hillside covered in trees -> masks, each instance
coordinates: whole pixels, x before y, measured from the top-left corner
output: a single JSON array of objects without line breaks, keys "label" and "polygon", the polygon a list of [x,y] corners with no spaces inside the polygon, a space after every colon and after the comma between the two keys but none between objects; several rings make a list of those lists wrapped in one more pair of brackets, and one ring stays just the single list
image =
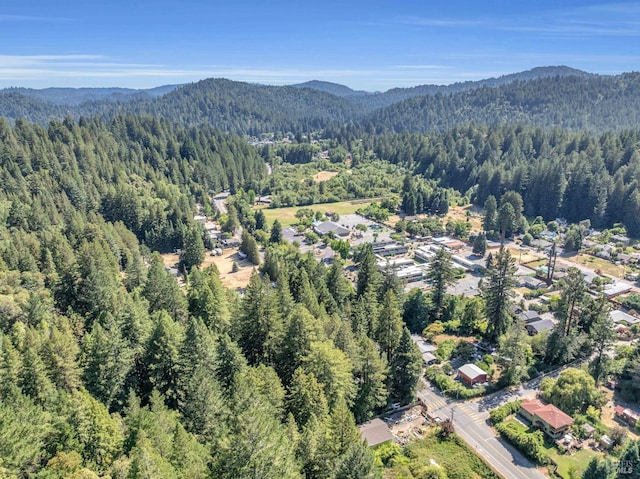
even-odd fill
[{"label": "hillside covered in trees", "polygon": [[106,119],[125,114],[162,116],[174,124],[185,126],[208,125],[220,130],[246,135],[274,132],[308,132],[354,124],[371,133],[412,131],[417,132],[442,131],[465,124],[526,124],[545,128],[556,127],[596,132],[634,128],[640,116],[639,94],[640,73],[628,73],[615,76],[593,75],[566,67],[543,67],[520,73],[481,81],[460,83],[445,86],[424,85],[411,88],[393,89],[383,93],[370,93],[355,91],[341,85],[324,82],[310,82],[293,86],[265,86],[221,79],[208,79],[171,90],[171,86],[131,93],[76,91],[75,95],[71,91],[33,91],[10,89],[0,92],[0,115],[12,120],[21,118],[45,125],[50,119],[99,115]]},{"label": "hillside covered in trees", "polygon": [[190,270],[187,289],[182,291],[155,251],[182,248],[202,255],[203,232],[193,221],[196,204],[215,216],[207,194],[230,187],[239,199],[266,174],[262,157],[243,140],[205,128],[181,130],[153,118],[119,117],[106,124],[99,120],[53,122],[47,129],[20,121],[13,127],[0,123],[1,190],[0,210],[0,477],[222,478],[373,478],[379,475],[372,453],[361,441],[354,421],[364,421],[393,401],[408,401],[415,394],[421,359],[402,321],[402,285],[378,272],[371,248],[364,248],[357,260],[363,265],[356,290],[343,275],[343,264],[337,260],[331,268],[274,239],[267,248],[262,274],[255,272],[243,296],[222,287],[216,267],[195,268],[203,259],[183,257],[183,267]]}]

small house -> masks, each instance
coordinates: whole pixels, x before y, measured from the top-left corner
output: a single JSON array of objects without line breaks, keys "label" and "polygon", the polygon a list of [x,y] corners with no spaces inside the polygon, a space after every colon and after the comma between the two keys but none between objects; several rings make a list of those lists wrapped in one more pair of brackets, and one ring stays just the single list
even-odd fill
[{"label": "small house", "polygon": [[525,327],[527,331],[530,336],[534,336],[544,331],[548,331],[552,330],[555,326],[554,322],[550,319],[540,319],[527,324],[526,323]]},{"label": "small house", "polygon": [[480,368],[474,364],[470,363],[461,366],[458,370],[458,377],[466,384],[471,387],[476,384],[482,383],[486,382],[488,377],[487,373]]},{"label": "small house", "polygon": [[550,404],[543,404],[539,399],[532,399],[528,400],[524,399],[520,406],[520,414],[531,422],[533,426],[539,427],[548,435],[554,439],[557,439],[565,434],[566,432],[574,422],[573,418],[565,413],[555,406]]},{"label": "small house", "polygon": [[529,276],[521,276],[520,281],[521,285],[530,289],[534,290],[548,287],[547,284],[539,279]]},{"label": "small house", "polygon": [[610,449],[613,445],[613,441],[610,437],[606,435],[602,435],[600,438],[599,443],[602,448],[606,449]]},{"label": "small house", "polygon": [[636,317],[624,312],[620,310],[614,310],[609,313],[610,320],[617,324],[622,324],[628,326],[638,323],[640,323],[640,319]]},{"label": "small house", "polygon": [[362,437],[367,443],[369,447],[374,448],[382,444],[393,441],[393,436],[387,424],[379,418],[375,418],[358,426],[359,431]]},{"label": "small house", "polygon": [[429,366],[434,364],[438,362],[438,359],[433,353],[429,352],[425,352],[421,354],[425,365]]},{"label": "small house", "polygon": [[517,318],[527,324],[539,321],[541,319],[539,315],[536,311],[532,310],[526,310],[528,311],[523,311],[517,314]]}]

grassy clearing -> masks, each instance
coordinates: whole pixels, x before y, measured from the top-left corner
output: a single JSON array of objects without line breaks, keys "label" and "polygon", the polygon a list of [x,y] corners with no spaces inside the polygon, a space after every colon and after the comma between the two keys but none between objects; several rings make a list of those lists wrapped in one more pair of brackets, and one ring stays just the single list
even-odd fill
[{"label": "grassy clearing", "polygon": [[603,273],[622,279],[624,276],[625,268],[622,266],[618,266],[606,260],[587,254],[581,254],[566,258],[564,258],[568,261],[588,267],[595,270],[599,270]]},{"label": "grassy clearing", "polygon": [[425,438],[408,445],[404,450],[404,456],[408,459],[408,463],[402,461],[385,471],[385,478],[394,478],[398,477],[409,478],[416,478],[423,477],[421,473],[426,468],[431,466],[431,459],[445,470],[448,478],[473,479],[497,479],[498,477],[482,459],[477,455],[459,438],[455,435],[445,440],[438,438],[433,432]]},{"label": "grassy clearing", "polygon": [[482,224],[482,219],[483,217],[479,212],[478,208],[472,205],[468,205],[464,206],[460,206],[450,207],[448,213],[443,219],[443,224],[446,224],[450,220],[469,221],[471,225],[471,231],[475,233],[478,232],[483,231]]},{"label": "grassy clearing", "polygon": [[550,458],[558,464],[558,468],[557,473],[562,477],[568,479],[571,477],[569,473],[573,469],[579,474],[574,477],[581,477],[584,471],[593,457],[601,454],[590,449],[583,449],[578,451],[572,455],[568,454],[561,454],[555,446],[550,443],[545,443],[545,447]]},{"label": "grassy clearing", "polygon": [[353,214],[358,209],[368,206],[374,200],[352,200],[333,203],[328,203],[305,206],[299,206],[283,208],[262,208],[269,225],[277,218],[283,226],[290,226],[297,223],[297,219],[295,215],[298,210],[305,208],[309,208],[315,211],[338,213],[338,215]]}]

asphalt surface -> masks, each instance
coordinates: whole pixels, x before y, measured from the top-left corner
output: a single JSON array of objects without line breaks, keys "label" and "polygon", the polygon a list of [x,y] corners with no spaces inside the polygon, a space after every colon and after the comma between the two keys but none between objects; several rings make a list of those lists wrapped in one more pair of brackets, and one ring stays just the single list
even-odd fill
[{"label": "asphalt surface", "polygon": [[[500,475],[506,479],[544,479],[548,477],[535,467],[535,465],[511,445],[501,438],[496,436],[488,424],[489,411],[506,402],[524,398],[534,396],[538,390],[542,376],[524,384],[518,388],[502,390],[485,397],[466,401],[460,401],[446,397],[426,380],[424,380],[425,387],[418,392],[418,396],[427,406],[427,410],[430,415],[444,419],[453,417],[454,426],[457,434],[489,464]],[[572,363],[545,375],[555,377],[563,370],[573,365]]]},{"label": "asphalt surface", "polygon": [[506,401],[516,399],[513,393],[497,396],[486,401],[472,401],[462,402],[447,398],[434,388],[428,387],[418,392],[418,397],[426,404],[429,414],[445,419],[453,417],[455,431],[476,453],[484,458],[498,474],[506,479],[543,479],[547,477],[537,469],[535,465],[509,444],[497,437],[488,425],[489,410]]}]

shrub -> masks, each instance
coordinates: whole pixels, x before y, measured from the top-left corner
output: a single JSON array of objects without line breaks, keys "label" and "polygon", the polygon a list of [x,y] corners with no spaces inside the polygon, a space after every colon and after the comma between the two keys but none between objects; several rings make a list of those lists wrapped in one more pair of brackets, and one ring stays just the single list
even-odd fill
[{"label": "shrub", "polygon": [[510,420],[499,423],[495,429],[505,438],[536,463],[544,465],[549,461],[544,446],[544,437],[542,431],[527,432],[523,425],[514,420]]},{"label": "shrub", "polygon": [[520,400],[516,400],[504,404],[490,411],[490,418],[493,424],[496,425],[502,422],[509,416],[518,412],[521,402]]}]

